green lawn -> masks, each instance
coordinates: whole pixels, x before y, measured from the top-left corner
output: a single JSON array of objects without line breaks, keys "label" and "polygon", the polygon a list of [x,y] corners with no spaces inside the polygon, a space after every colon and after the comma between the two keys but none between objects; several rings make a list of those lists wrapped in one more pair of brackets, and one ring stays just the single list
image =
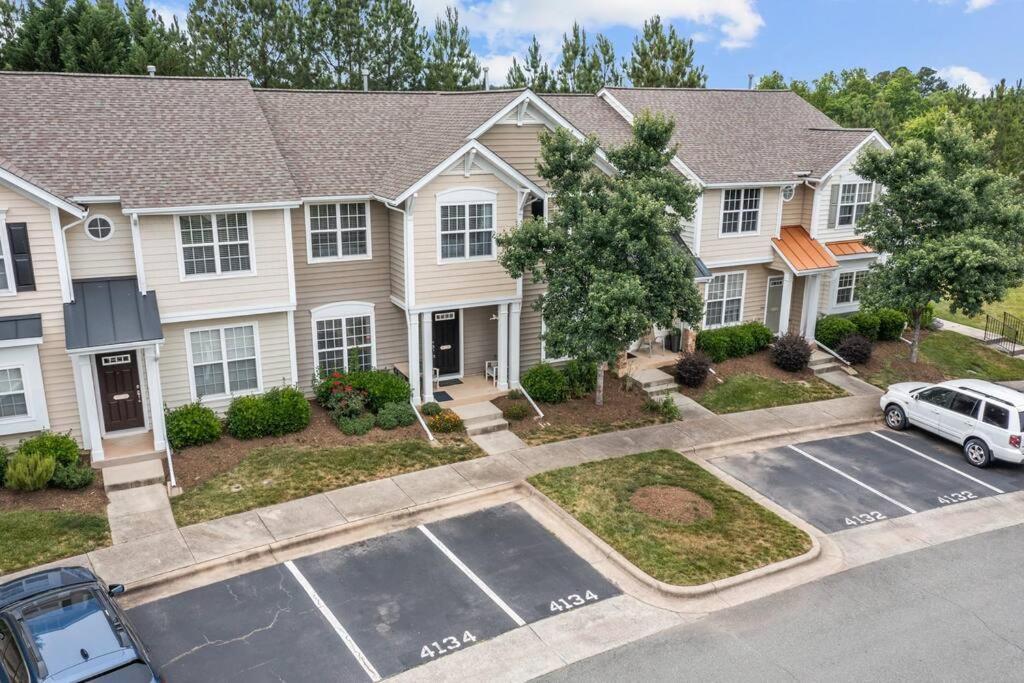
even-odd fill
[{"label": "green lawn", "polygon": [[[796,381],[784,381],[752,374],[740,374],[729,377],[700,396],[697,400],[700,404],[716,413],[720,414],[782,406],[841,397],[847,395],[843,390],[817,378],[812,378],[806,382]],[[708,382],[715,381],[709,378]]]},{"label": "green lawn", "polygon": [[434,447],[421,440],[408,440],[339,448],[314,449],[289,446],[273,446],[256,450],[236,467],[197,486],[172,499],[172,508],[178,525],[183,526],[364,482],[478,457],[481,453],[470,441],[453,441]]},{"label": "green lawn", "polygon": [[951,331],[933,332],[922,340],[918,364],[909,363],[909,346],[900,345],[898,355],[887,357],[879,369],[866,375],[864,379],[883,389],[893,383],[905,381],[941,381],[945,379],[955,379],[970,378],[996,381],[1024,379],[1024,360],[1008,356],[992,349],[973,339]]},{"label": "green lawn", "polygon": [[[1016,317],[1024,318],[1024,287],[1009,290],[1006,298],[1001,302],[990,305],[985,311],[995,317],[1001,317],[1003,312],[1008,312]],[[947,304],[941,303],[935,306],[935,316],[981,329],[985,328],[985,313],[975,317],[970,318],[959,313],[954,314],[950,312]]]},{"label": "green lawn", "polygon": [[52,511],[15,510],[0,513],[0,575],[67,557],[85,553],[99,547],[111,544],[106,515],[99,515]]},{"label": "green lawn", "polygon": [[[676,585],[697,585],[724,578],[802,554],[812,546],[805,533],[751,500],[676,452],[660,450],[571,467],[541,474],[531,478],[531,483],[646,573],[659,580]],[[714,509],[714,517],[688,524],[663,521],[638,511],[629,502],[636,489],[647,486],[678,486],[697,494],[711,503]]]}]

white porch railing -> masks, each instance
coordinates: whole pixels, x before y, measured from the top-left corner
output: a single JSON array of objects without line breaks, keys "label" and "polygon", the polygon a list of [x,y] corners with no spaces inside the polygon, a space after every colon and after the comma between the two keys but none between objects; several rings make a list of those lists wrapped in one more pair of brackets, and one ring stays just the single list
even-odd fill
[{"label": "white porch railing", "polygon": [[428,441],[432,441],[436,439],[427,425],[418,408],[415,403],[410,400],[410,404],[412,407],[422,428],[428,437]]},{"label": "white porch railing", "polygon": [[520,385],[517,389],[519,391],[525,396],[537,414],[538,419],[542,419],[544,416],[543,412],[541,411],[536,403],[529,394],[524,387]]}]

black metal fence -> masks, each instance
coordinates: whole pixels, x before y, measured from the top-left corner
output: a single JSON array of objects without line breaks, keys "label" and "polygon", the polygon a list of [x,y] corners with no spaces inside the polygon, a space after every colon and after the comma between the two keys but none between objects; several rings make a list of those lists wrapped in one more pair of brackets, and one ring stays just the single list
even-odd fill
[{"label": "black metal fence", "polygon": [[1000,316],[986,315],[985,338],[985,343],[994,346],[1011,355],[1017,355],[1024,354],[1024,320],[1005,312]]}]

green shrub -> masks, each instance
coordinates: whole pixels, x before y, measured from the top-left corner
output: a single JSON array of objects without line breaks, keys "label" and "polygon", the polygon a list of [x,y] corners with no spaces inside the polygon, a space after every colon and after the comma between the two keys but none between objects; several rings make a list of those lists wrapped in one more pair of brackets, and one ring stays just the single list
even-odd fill
[{"label": "green shrub", "polygon": [[213,410],[198,403],[190,403],[165,412],[165,422],[168,439],[172,448],[178,450],[188,447],[201,445],[218,440],[222,433],[222,423]]},{"label": "green shrub", "polygon": [[550,364],[541,363],[529,369],[523,376],[521,382],[526,391],[537,401],[554,404],[564,402],[567,396],[567,389],[565,376]]},{"label": "green shrub", "polygon": [[571,359],[561,370],[565,378],[566,387],[568,394],[571,398],[583,398],[596,390],[597,378],[598,369],[596,363],[589,363]]},{"label": "green shrub", "polygon": [[737,358],[749,355],[768,347],[773,339],[773,334],[769,328],[762,323],[754,321],[739,325],[699,331],[696,342],[696,348],[709,356],[713,362],[719,363],[730,358]]},{"label": "green shrub", "polygon": [[807,367],[812,353],[811,347],[803,337],[794,333],[787,333],[776,340],[770,352],[772,362],[781,369],[791,372],[798,372]]},{"label": "green shrub", "polygon": [[263,437],[268,434],[268,428],[271,418],[268,404],[262,396],[252,395],[238,397],[232,400],[227,411],[225,427],[229,434],[238,439],[245,440]]},{"label": "green shrub", "polygon": [[830,315],[824,317],[817,321],[815,336],[816,339],[829,348],[835,350],[844,338],[852,334],[858,333],[858,328],[850,319],[836,315]]},{"label": "green shrub", "polygon": [[62,434],[50,432],[43,432],[37,435],[22,441],[18,447],[18,453],[28,455],[42,455],[52,457],[56,465],[77,465],[80,461],[80,452],[77,444],[70,434]]},{"label": "green shrub", "polygon": [[880,325],[880,318],[877,314],[870,312],[862,311],[849,316],[849,319],[856,327],[859,333],[868,339],[873,342],[878,340]]},{"label": "green shrub", "polygon": [[371,430],[375,425],[376,419],[374,415],[370,413],[366,413],[355,417],[350,417],[339,415],[331,415],[335,423],[344,434],[351,436],[357,436],[365,434]]},{"label": "green shrub", "polygon": [[94,472],[91,467],[78,464],[73,465],[57,465],[49,482],[50,485],[60,489],[74,490],[84,488],[90,485],[94,479]]},{"label": "green shrub", "polygon": [[739,326],[739,328],[746,328],[754,342],[754,353],[769,347],[775,335],[765,324],[757,321],[752,321]]},{"label": "green shrub", "polygon": [[11,456],[11,451],[4,446],[0,445],[0,487],[4,487],[6,472],[9,460]]},{"label": "green shrub", "polygon": [[525,419],[530,412],[528,406],[523,403],[512,403],[503,410],[503,417],[508,420],[517,421]]},{"label": "green shrub", "polygon": [[407,403],[388,403],[383,406],[377,415],[377,425],[383,429],[388,430],[401,426],[403,427],[412,425],[416,420],[416,416],[412,407]]},{"label": "green shrub", "polygon": [[511,400],[521,400],[525,399],[525,396],[521,390],[517,389],[513,389],[508,392],[507,397]]},{"label": "green shrub", "polygon": [[720,328],[709,330],[702,330],[698,333],[696,341],[696,349],[705,353],[714,363],[720,363],[728,359],[731,353],[730,344],[730,340],[727,330],[730,328]]},{"label": "green shrub", "polygon": [[711,365],[711,360],[705,352],[697,350],[692,353],[681,354],[676,364],[676,373],[679,380],[684,386],[695,388],[700,387],[706,379]]},{"label": "green shrub", "polygon": [[443,409],[438,402],[427,402],[422,405],[420,409],[423,415],[430,417],[438,415]]},{"label": "green shrub", "polygon": [[452,433],[464,431],[464,425],[462,419],[453,411],[449,409],[444,409],[439,413],[431,417],[429,421],[429,427],[433,432],[444,433]]},{"label": "green shrub", "polygon": [[300,431],[308,427],[311,415],[309,403],[301,391],[293,387],[274,388],[266,392],[261,398],[266,402],[269,420],[265,429],[266,435],[279,436]]},{"label": "green shrub", "polygon": [[877,311],[876,315],[879,319],[878,339],[881,341],[895,341],[899,339],[907,322],[907,316],[900,311],[890,308],[884,308]]},{"label": "green shrub", "polygon": [[680,412],[679,408],[673,400],[671,396],[665,396],[659,403],[658,413],[667,421],[673,421],[678,420],[680,416]]},{"label": "green shrub", "polygon": [[366,392],[366,402],[368,409],[376,413],[387,403],[407,403],[411,397],[411,388],[408,382],[399,375],[389,371],[377,370],[367,370],[347,373],[344,377],[350,385],[356,389]]},{"label": "green shrub", "polygon": [[55,457],[36,451],[29,453],[17,452],[8,464],[6,475],[6,487],[11,489],[25,491],[34,491],[43,489],[53,476],[56,466]]}]

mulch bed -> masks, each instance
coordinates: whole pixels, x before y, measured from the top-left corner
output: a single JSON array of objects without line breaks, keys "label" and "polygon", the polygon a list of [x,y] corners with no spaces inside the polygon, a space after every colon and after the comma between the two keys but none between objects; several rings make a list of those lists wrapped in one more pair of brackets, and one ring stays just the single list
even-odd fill
[{"label": "mulch bed", "polygon": [[[797,372],[790,372],[780,369],[772,363],[767,349],[745,357],[729,359],[713,366],[714,372],[723,380],[736,375],[752,374],[785,382],[811,382],[815,380],[815,374],[809,369]],[[717,375],[710,373],[702,386],[697,388],[692,388],[680,385],[679,389],[684,395],[697,400],[720,383],[715,379]],[[658,368],[676,378],[675,365],[667,365]]]},{"label": "mulch bed", "polygon": [[630,504],[640,512],[660,520],[682,524],[687,524],[714,517],[714,507],[710,502],[697,494],[682,487],[658,485],[642,487],[635,491],[630,499]]},{"label": "mulch bed", "polygon": [[174,454],[174,467],[178,486],[190,487],[206,481],[235,467],[254,450],[269,446],[291,446],[303,448],[333,448],[365,444],[426,438],[418,422],[410,426],[387,430],[375,428],[363,436],[349,436],[342,433],[330,418],[330,414],[312,401],[310,424],[305,430],[279,437],[269,437],[244,441],[236,439],[225,433],[219,440],[213,443],[185,449]]},{"label": "mulch bed", "polygon": [[[917,381],[935,383],[944,381],[946,378],[940,369],[920,356],[917,363],[911,363],[909,359],[910,346],[901,340],[890,342],[878,342],[874,345],[871,358],[866,364],[854,367],[864,379],[873,378],[884,373],[891,373],[905,381]],[[923,331],[921,336],[922,342],[927,338],[928,333]]]},{"label": "mulch bed", "polygon": [[56,511],[95,514],[105,514],[107,501],[103,487],[101,471],[98,470],[92,484],[83,489],[73,491],[53,488],[32,492],[23,492],[0,488],[0,512],[19,510]]},{"label": "mulch bed", "polygon": [[[531,446],[577,437],[658,423],[662,420],[659,415],[643,409],[645,395],[637,388],[630,388],[624,380],[605,372],[604,391],[604,405],[596,406],[592,395],[579,399],[572,399],[560,404],[538,404],[545,416],[542,420],[535,420],[536,414],[531,407],[527,418],[517,421],[509,420],[509,429]],[[501,410],[514,403],[521,403],[529,406],[525,399],[516,401],[503,397],[490,401]]]}]

